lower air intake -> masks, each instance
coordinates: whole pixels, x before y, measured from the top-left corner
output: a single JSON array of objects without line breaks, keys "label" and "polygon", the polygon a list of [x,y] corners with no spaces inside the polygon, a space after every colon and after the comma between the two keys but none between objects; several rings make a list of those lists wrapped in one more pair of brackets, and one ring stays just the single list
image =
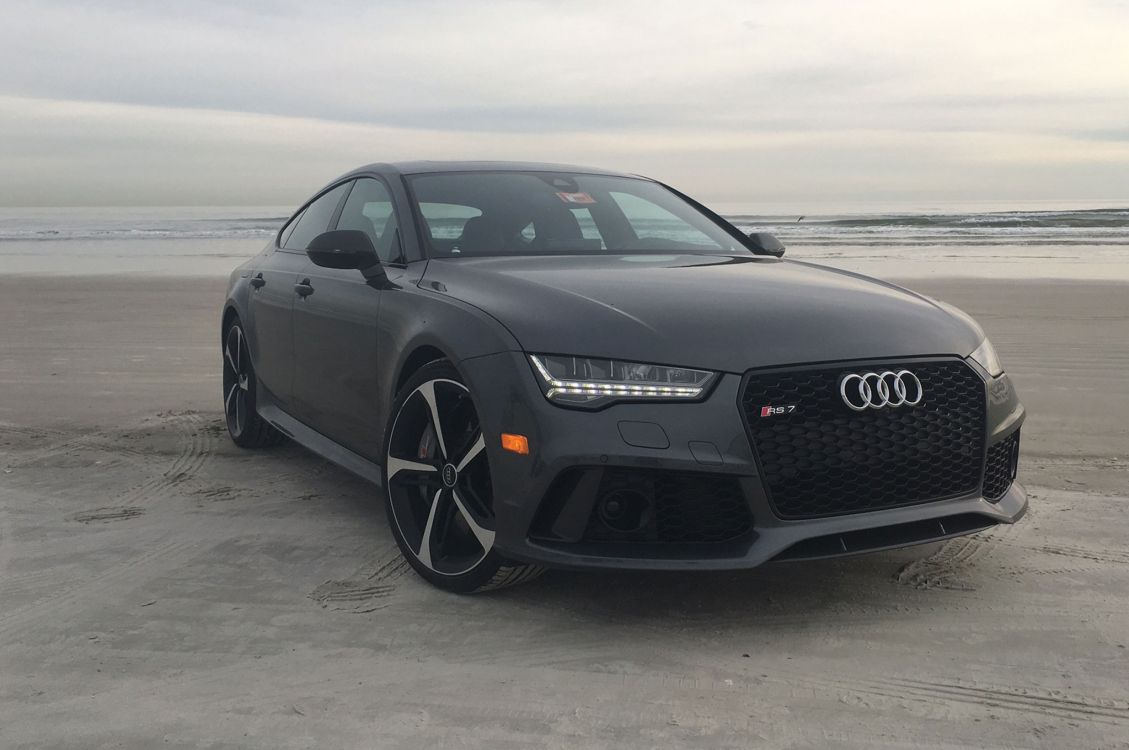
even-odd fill
[{"label": "lower air intake", "polygon": [[1003,497],[1010,488],[1017,474],[1019,445],[1019,432],[1015,431],[1012,435],[993,445],[988,449],[983,491],[984,497],[990,501],[997,501]]},{"label": "lower air intake", "polygon": [[[753,528],[753,518],[736,477],[703,473],[617,468],[607,468],[596,492],[596,501],[584,535],[585,542],[633,542],[681,544],[726,542],[745,536]],[[608,503],[617,503],[610,512]]]}]

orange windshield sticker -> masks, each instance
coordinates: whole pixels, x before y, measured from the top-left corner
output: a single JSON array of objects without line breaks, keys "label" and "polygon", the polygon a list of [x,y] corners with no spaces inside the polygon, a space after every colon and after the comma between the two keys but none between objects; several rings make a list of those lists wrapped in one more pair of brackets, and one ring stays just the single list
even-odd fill
[{"label": "orange windshield sticker", "polygon": [[589,194],[582,192],[557,192],[556,195],[564,202],[570,204],[593,204],[596,202]]}]

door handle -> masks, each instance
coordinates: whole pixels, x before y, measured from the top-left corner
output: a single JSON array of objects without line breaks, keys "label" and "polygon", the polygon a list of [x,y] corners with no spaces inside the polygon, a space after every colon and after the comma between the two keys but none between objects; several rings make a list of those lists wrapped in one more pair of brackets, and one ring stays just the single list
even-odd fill
[{"label": "door handle", "polygon": [[294,285],[294,290],[300,297],[304,298],[314,293],[314,287],[310,284],[310,280],[308,278],[299,283]]},{"label": "door handle", "polygon": [[262,273],[259,273],[249,281],[250,284],[253,288],[258,289],[264,286],[267,283],[263,277]]}]

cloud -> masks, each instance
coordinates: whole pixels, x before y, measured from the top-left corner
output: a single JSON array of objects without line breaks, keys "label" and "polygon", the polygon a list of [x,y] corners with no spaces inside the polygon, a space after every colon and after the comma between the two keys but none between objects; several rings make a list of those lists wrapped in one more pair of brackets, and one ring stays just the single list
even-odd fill
[{"label": "cloud", "polygon": [[[0,202],[75,201],[272,202],[294,202],[335,173],[374,159],[410,157],[482,157],[577,161],[658,174],[708,197],[727,200],[874,198],[911,192],[922,195],[1075,197],[1127,195],[1122,129],[1129,118],[1129,71],[1123,49],[1129,11],[1111,3],[1049,2],[919,4],[806,0],[791,3],[537,2],[178,2],[69,2],[10,0],[0,32],[0,179]],[[1031,185],[1033,164],[1046,182]]]}]

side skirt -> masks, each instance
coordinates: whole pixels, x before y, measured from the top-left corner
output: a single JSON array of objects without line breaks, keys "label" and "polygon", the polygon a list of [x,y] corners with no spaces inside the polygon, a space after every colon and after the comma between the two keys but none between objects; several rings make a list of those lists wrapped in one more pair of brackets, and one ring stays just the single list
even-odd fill
[{"label": "side skirt", "polygon": [[267,398],[268,403],[259,403],[257,409],[261,417],[283,433],[305,448],[378,486],[382,486],[382,467],[340,445],[285,413]]}]

